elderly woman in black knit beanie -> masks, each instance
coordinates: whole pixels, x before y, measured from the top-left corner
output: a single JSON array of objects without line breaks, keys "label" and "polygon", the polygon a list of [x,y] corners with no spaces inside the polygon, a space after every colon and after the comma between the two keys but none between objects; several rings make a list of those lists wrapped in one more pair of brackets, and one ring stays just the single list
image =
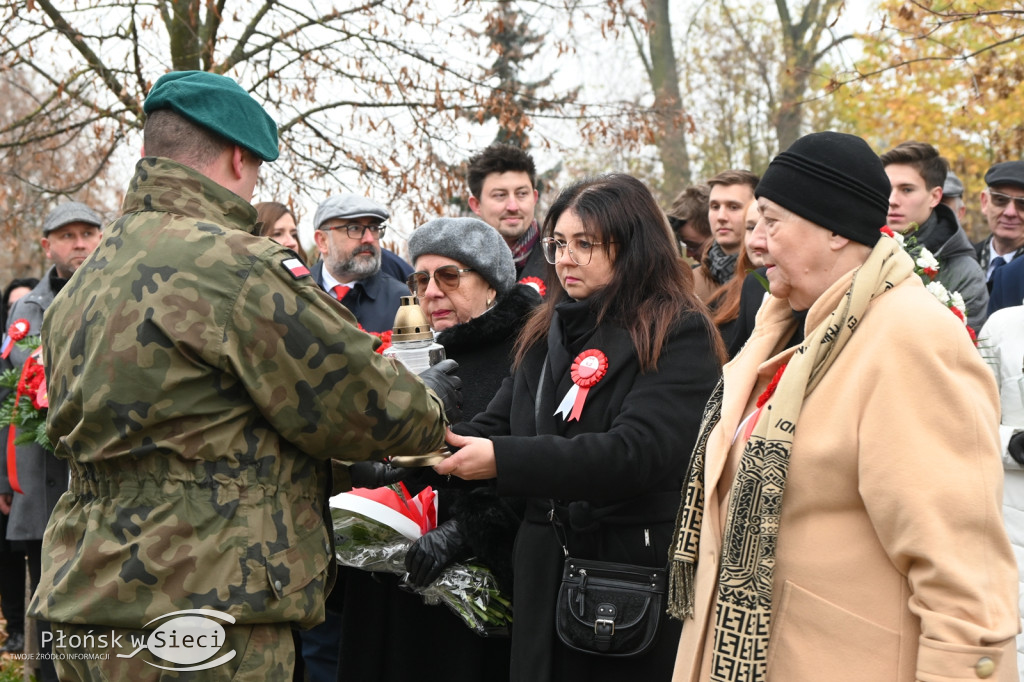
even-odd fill
[{"label": "elderly woman in black knit beanie", "polygon": [[[677,523],[672,558],[670,612],[684,621],[673,682],[773,680],[885,680],[892,682],[978,678],[1016,682],[1017,578],[1014,557],[1000,520],[1002,486],[997,388],[960,318],[937,302],[915,272],[915,263],[885,225],[891,185],[879,158],[863,139],[834,131],[803,136],[773,160],[755,190],[760,216],[752,237],[762,248],[772,297],[760,307],[750,339],[724,370],[723,381],[706,409]],[[806,311],[802,344],[786,347],[798,321],[792,311]]]}]

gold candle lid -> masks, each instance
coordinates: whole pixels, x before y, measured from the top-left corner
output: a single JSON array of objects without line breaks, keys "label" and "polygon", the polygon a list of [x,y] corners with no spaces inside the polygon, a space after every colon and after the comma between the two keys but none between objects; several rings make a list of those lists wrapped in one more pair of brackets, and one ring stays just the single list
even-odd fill
[{"label": "gold candle lid", "polygon": [[411,341],[433,340],[433,335],[430,329],[428,319],[418,304],[415,296],[401,296],[401,304],[396,314],[392,335],[392,343],[397,343]]}]

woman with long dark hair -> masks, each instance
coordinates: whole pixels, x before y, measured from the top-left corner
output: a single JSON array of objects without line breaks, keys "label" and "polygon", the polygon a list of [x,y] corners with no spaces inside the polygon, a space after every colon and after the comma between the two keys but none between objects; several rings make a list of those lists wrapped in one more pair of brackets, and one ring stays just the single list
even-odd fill
[{"label": "woman with long dark hair", "polygon": [[299,242],[296,216],[287,205],[274,201],[268,201],[255,204],[258,214],[256,220],[262,224],[260,236],[266,236],[278,243],[293,250],[303,262],[307,262],[307,257]]},{"label": "woman with long dark hair", "polygon": [[498,494],[528,498],[526,513],[517,537],[514,560],[515,592],[511,679],[532,682],[585,680],[592,681],[669,679],[680,629],[660,612],[659,632],[652,648],[640,656],[617,658],[578,652],[561,643],[555,632],[556,599],[566,550],[574,557],[664,568],[680,492],[673,487],[683,480],[704,406],[720,374],[723,349],[717,332],[694,295],[692,276],[681,262],[665,217],[647,188],[631,176],[614,174],[581,181],[562,192],[550,209],[542,230],[544,254],[549,263],[548,296],[527,323],[517,341],[513,373],[483,414],[454,428],[448,443],[460,450],[436,467],[437,472],[467,479],[494,479]]}]

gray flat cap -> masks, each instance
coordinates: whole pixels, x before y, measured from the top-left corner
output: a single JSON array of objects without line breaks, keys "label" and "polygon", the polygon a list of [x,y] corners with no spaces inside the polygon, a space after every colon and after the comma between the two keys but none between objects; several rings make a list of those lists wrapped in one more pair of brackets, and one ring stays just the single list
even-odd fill
[{"label": "gray flat cap", "polygon": [[390,215],[386,208],[368,198],[352,194],[340,194],[329,197],[318,206],[314,218],[314,229],[319,229],[324,222],[331,219],[352,219],[362,217],[374,217],[383,221],[388,219]]},{"label": "gray flat cap", "polygon": [[947,174],[943,186],[943,197],[952,198],[962,197],[964,190],[964,185],[957,175],[951,170],[947,172]]},{"label": "gray flat cap", "polygon": [[97,226],[102,228],[103,221],[100,215],[84,204],[76,201],[69,201],[54,208],[46,217],[43,222],[43,236],[68,224],[78,222]]},{"label": "gray flat cap", "polygon": [[483,277],[500,296],[516,285],[516,272],[511,250],[496,230],[480,219],[466,217],[462,218],[438,218],[419,226],[413,233],[408,242],[410,259],[414,264],[419,255],[430,254],[444,256],[471,268]]}]

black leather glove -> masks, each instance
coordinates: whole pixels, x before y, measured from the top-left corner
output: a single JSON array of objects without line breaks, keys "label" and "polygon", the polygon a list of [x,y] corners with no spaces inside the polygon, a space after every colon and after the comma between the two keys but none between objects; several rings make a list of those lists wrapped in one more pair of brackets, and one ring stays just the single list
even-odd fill
[{"label": "black leather glove", "polygon": [[1019,464],[1024,465],[1024,431],[1017,431],[1010,439],[1008,445],[1008,451],[1011,457]]},{"label": "black leather glove", "polygon": [[349,471],[353,488],[378,488],[393,484],[405,478],[412,470],[393,466],[389,462],[375,461],[363,461],[350,464]]},{"label": "black leather glove", "polygon": [[462,380],[454,373],[458,368],[458,363],[451,359],[445,359],[420,373],[419,376],[428,387],[435,392],[442,401],[446,417],[451,424],[461,420],[462,393],[461,395]]},{"label": "black leather glove", "polygon": [[467,545],[459,525],[454,518],[439,525],[412,543],[405,558],[406,569],[409,573],[408,582],[417,587],[426,587],[436,580],[444,569],[459,558],[466,549]]}]

